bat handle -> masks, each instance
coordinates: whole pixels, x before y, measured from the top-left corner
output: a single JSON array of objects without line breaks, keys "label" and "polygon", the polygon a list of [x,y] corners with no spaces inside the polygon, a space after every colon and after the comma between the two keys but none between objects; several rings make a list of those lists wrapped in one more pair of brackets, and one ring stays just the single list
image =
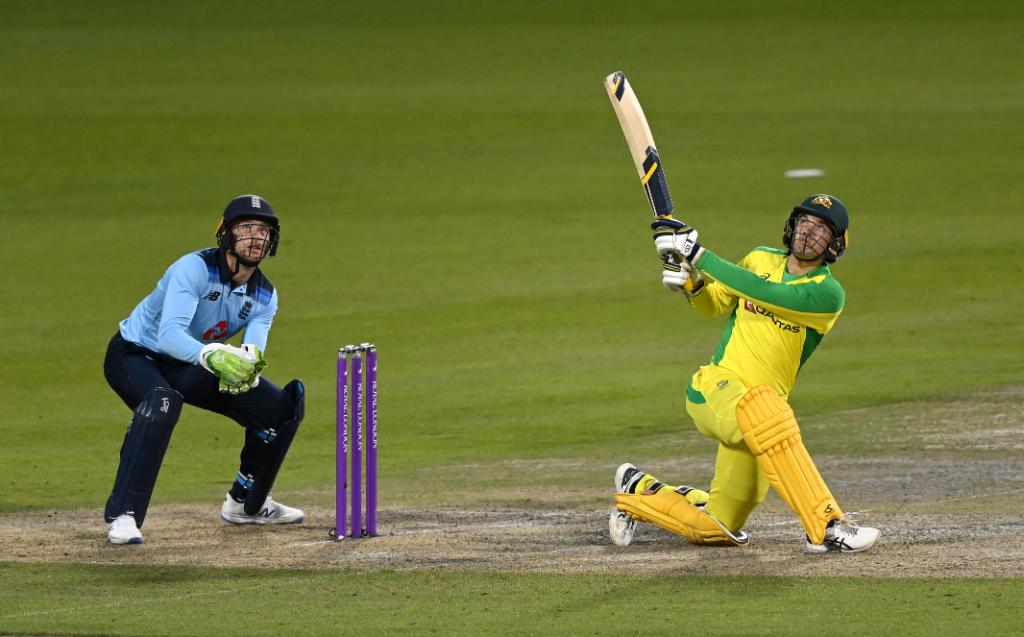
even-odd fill
[{"label": "bat handle", "polygon": [[[681,257],[677,254],[668,254],[663,257],[663,259],[666,263],[674,265],[679,265],[681,262]],[[692,280],[688,278],[683,285],[684,289],[691,293],[694,287]]]}]

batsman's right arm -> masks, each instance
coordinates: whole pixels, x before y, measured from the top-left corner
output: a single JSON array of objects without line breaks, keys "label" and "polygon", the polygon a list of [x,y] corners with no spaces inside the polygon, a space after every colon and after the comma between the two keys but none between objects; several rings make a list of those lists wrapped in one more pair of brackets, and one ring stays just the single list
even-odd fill
[{"label": "batsman's right arm", "polygon": [[698,293],[689,297],[689,303],[696,312],[702,316],[713,317],[730,314],[737,305],[738,299],[732,292],[723,286],[717,285],[715,281],[705,278],[704,285]]}]

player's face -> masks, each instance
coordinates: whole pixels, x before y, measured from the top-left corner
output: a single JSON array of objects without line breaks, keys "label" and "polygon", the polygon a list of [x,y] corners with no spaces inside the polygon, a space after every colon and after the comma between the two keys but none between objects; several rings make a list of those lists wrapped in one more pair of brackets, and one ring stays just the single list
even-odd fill
[{"label": "player's face", "polygon": [[803,214],[796,219],[794,237],[792,243],[792,251],[797,258],[803,260],[815,260],[824,254],[833,238],[831,230],[824,221],[811,215]]},{"label": "player's face", "polygon": [[271,226],[264,221],[256,220],[244,220],[232,227],[234,252],[247,261],[258,261],[269,254],[273,230]]}]

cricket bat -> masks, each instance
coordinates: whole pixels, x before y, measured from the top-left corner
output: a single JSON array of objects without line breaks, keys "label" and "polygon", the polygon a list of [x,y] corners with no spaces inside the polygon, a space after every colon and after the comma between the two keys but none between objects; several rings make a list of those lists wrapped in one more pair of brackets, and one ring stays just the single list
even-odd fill
[{"label": "cricket bat", "polygon": [[[657,219],[672,219],[673,205],[662,161],[658,152],[646,117],[632,87],[623,72],[619,71],[607,76],[604,81],[605,87],[620,124],[650,206]],[[688,290],[692,288],[692,283],[688,280],[684,286]]]}]

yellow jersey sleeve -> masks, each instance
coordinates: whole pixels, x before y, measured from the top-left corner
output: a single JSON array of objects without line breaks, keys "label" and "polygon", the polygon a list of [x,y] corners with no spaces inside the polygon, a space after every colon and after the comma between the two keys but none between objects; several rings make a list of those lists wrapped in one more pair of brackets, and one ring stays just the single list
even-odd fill
[{"label": "yellow jersey sleeve", "polygon": [[[711,317],[730,314],[737,304],[738,298],[731,289],[724,285],[718,285],[714,279],[706,276],[704,289],[694,296],[690,297],[690,304],[700,315]],[[748,269],[749,255],[736,264],[741,268]]]},{"label": "yellow jersey sleeve", "polygon": [[726,286],[718,285],[712,280],[707,280],[702,290],[697,294],[689,298],[690,306],[701,315],[711,317],[724,315],[730,313],[736,307],[737,297]]}]

